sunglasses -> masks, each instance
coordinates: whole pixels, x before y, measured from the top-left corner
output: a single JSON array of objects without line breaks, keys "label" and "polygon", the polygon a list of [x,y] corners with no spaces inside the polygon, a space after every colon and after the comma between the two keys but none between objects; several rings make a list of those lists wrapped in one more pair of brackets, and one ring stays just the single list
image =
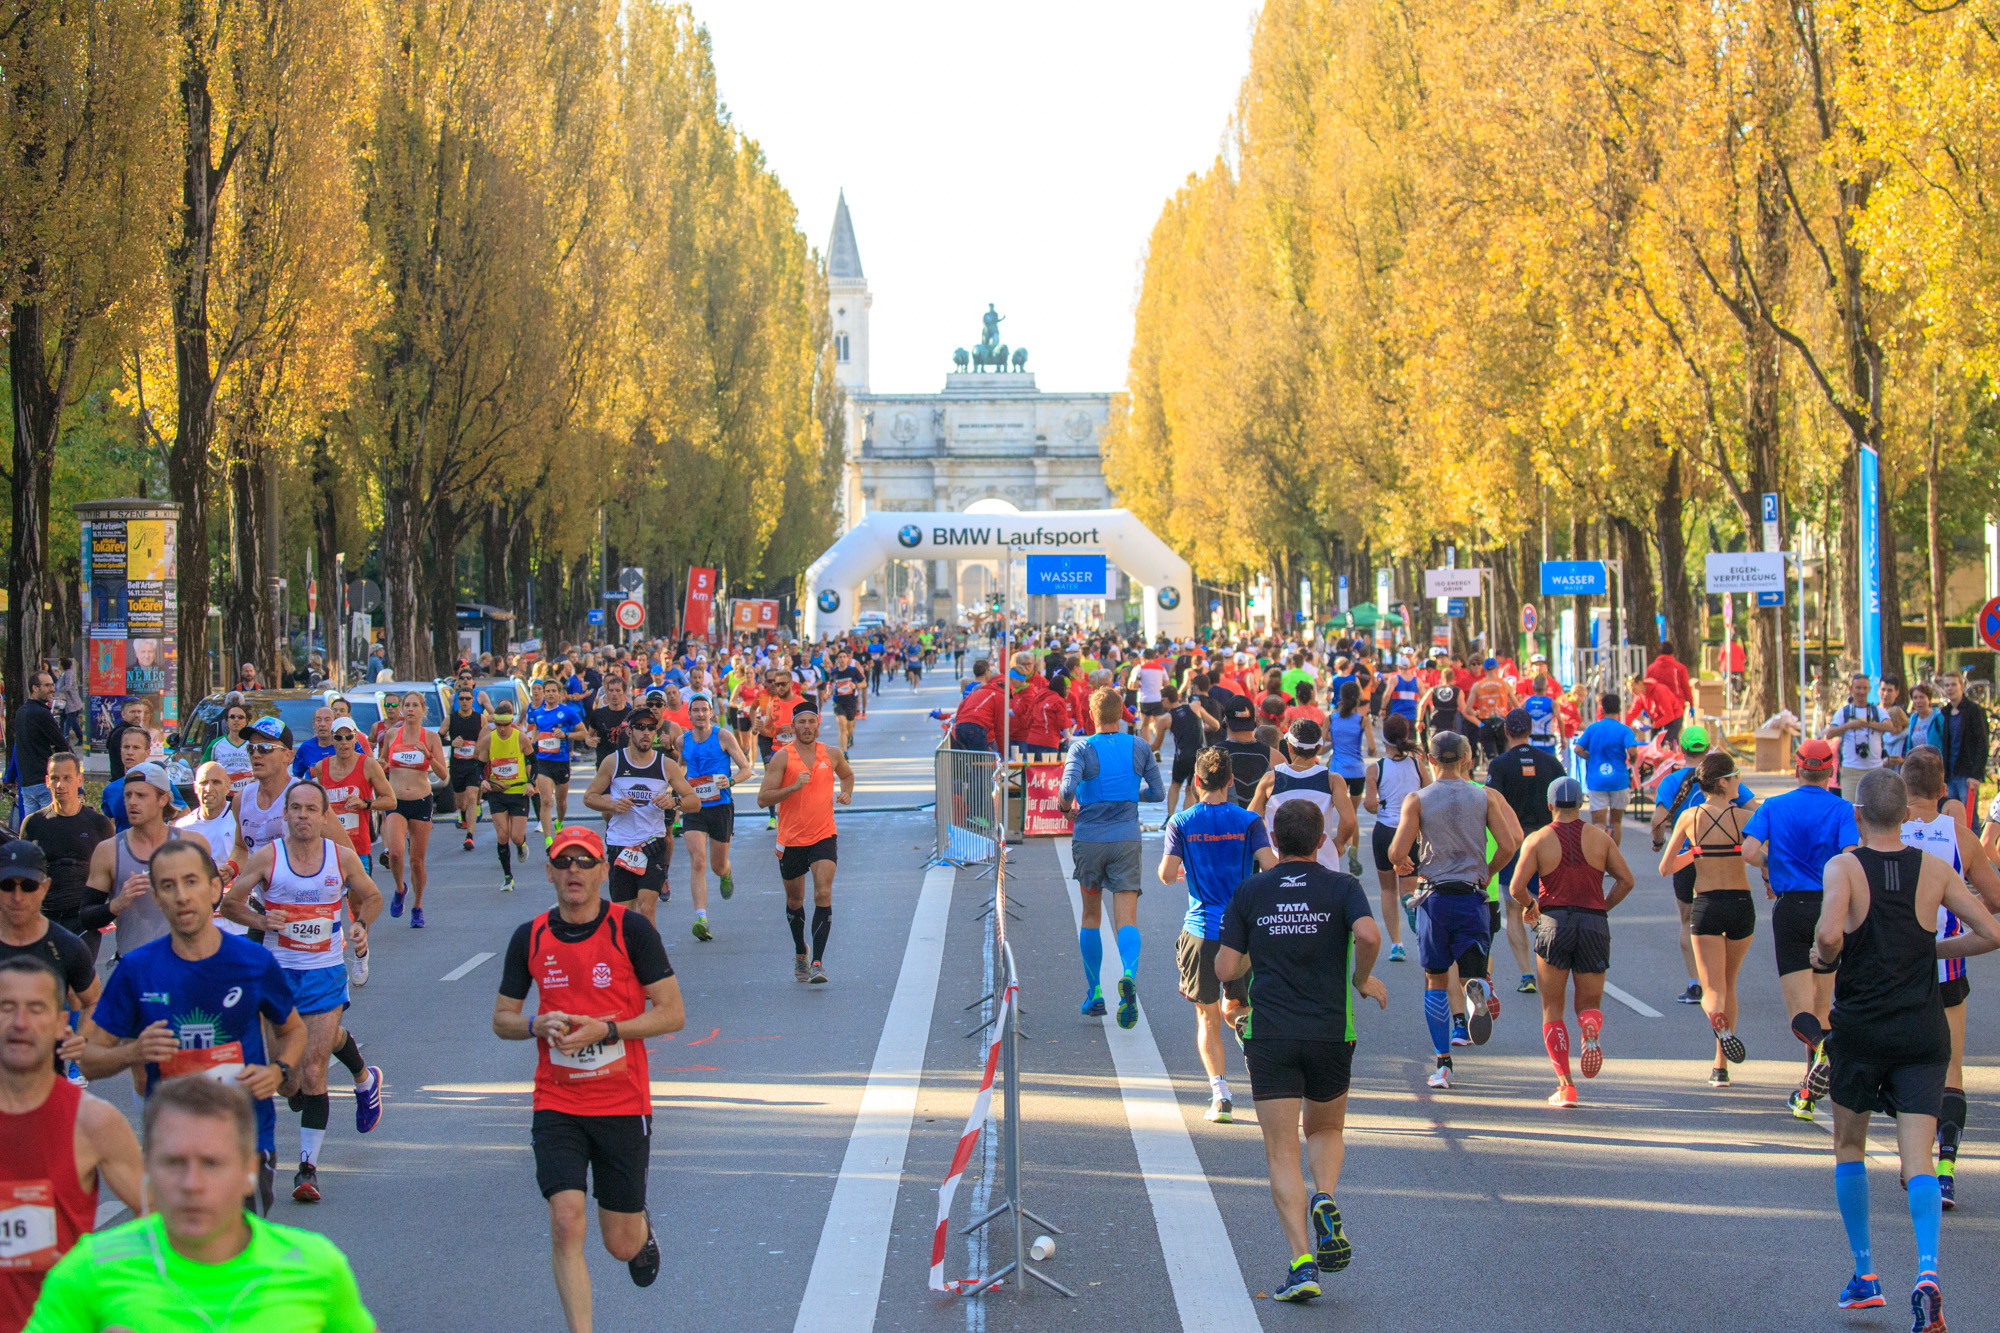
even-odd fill
[{"label": "sunglasses", "polygon": [[587,870],[596,868],[604,863],[601,859],[586,853],[564,853],[549,858],[549,864],[559,870],[580,869]]},{"label": "sunglasses", "polygon": [[652,733],[657,731],[657,726],[654,724],[628,724],[627,731],[635,733]]},{"label": "sunglasses", "polygon": [[265,756],[280,751],[283,747],[274,743],[248,743],[245,748],[247,753],[254,756]]},{"label": "sunglasses", "polygon": [[12,892],[26,894],[38,892],[47,886],[47,881],[35,881],[16,879],[0,881],[0,892]]}]

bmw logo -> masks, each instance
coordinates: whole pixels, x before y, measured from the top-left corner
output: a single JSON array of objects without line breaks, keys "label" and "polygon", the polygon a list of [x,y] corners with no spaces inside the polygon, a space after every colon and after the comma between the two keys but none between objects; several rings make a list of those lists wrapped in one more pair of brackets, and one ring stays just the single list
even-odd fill
[{"label": "bmw logo", "polygon": [[1157,595],[1157,603],[1161,609],[1170,610],[1176,609],[1180,602],[1180,595],[1177,589],[1170,586],[1161,589]]},{"label": "bmw logo", "polygon": [[825,613],[831,613],[837,610],[842,602],[838,592],[830,589],[820,591],[816,599],[818,608]]},{"label": "bmw logo", "polygon": [[901,545],[906,548],[914,548],[922,542],[922,529],[916,525],[912,524],[903,526],[898,533],[898,539]]}]

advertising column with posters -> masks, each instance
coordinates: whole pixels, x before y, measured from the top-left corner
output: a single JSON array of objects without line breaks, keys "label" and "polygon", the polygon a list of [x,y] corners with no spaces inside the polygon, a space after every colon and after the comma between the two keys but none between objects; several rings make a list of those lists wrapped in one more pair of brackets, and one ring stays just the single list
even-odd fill
[{"label": "advertising column with posters", "polygon": [[148,724],[158,736],[178,725],[177,587],[175,549],[179,505],[134,498],[86,502],[75,506],[81,529],[81,574],[88,601],[86,683],[89,737],[101,744],[118,722],[127,699],[140,698],[148,703]]}]

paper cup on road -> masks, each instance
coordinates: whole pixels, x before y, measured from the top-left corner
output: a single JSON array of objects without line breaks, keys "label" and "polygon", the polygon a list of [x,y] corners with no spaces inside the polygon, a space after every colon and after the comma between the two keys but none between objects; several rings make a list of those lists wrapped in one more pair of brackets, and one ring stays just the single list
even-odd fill
[{"label": "paper cup on road", "polygon": [[1047,1260],[1055,1251],[1055,1243],[1052,1238],[1046,1235],[1035,1237],[1028,1248],[1032,1258],[1037,1261]]}]

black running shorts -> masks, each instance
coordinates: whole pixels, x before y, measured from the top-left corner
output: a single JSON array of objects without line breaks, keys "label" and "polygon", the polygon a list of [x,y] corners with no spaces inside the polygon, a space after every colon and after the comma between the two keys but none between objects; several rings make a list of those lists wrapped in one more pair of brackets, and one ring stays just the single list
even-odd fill
[{"label": "black running shorts", "polygon": [[462,760],[452,759],[449,764],[449,779],[450,787],[454,794],[467,790],[476,790],[480,785],[484,776],[484,766],[475,760]]},{"label": "black running shorts", "polygon": [[1771,924],[1778,974],[1782,976],[1811,969],[1810,957],[1823,900],[1821,891],[1795,891],[1779,894],[1771,909]]},{"label": "black running shorts", "polygon": [[588,1175],[598,1205],[606,1211],[633,1214],[646,1211],[651,1115],[586,1116],[539,1108],[533,1112],[531,1133],[538,1185],[544,1198],[569,1190],[584,1192]]},{"label": "black running shorts", "polygon": [[1678,902],[1688,904],[1694,901],[1694,887],[1696,875],[1696,868],[1692,863],[1674,872],[1672,880],[1673,893]]},{"label": "black running shorts", "polygon": [[1939,989],[1944,1007],[1948,1009],[1963,1005],[1969,997],[1969,977],[1963,976],[1939,982]]},{"label": "black running shorts", "polygon": [[1829,1093],[1835,1104],[1850,1111],[1865,1114],[1879,1112],[1939,1117],[1949,1065],[1945,1062],[1922,1064],[1896,1064],[1843,1057],[1837,1031],[1828,1046],[1831,1069]]},{"label": "black running shorts", "polygon": [[732,840],[736,807],[732,801],[723,801],[711,806],[703,806],[699,811],[692,813],[683,813],[681,817],[681,829],[683,836],[693,833],[703,834],[715,843],[729,844]]},{"label": "black running shorts", "polygon": [[[610,862],[608,882],[610,900],[623,903],[634,901],[641,890],[659,893],[664,892],[666,875],[672,856],[672,838],[662,837],[631,848],[607,844],[606,854]],[[636,870],[629,864],[621,864],[621,855],[629,862],[643,856],[644,867]]]},{"label": "black running shorts", "polygon": [[1697,936],[1721,936],[1731,940],[1748,939],[1754,934],[1756,922],[1755,906],[1748,890],[1717,890],[1695,895],[1690,916],[1691,934]]},{"label": "black running shorts", "polygon": [[434,803],[432,796],[427,795],[421,798],[409,799],[398,799],[393,813],[399,815],[409,822],[431,823],[433,819]]},{"label": "black running shorts", "polygon": [[813,863],[820,861],[837,862],[837,834],[811,844],[785,847],[779,857],[781,879],[788,881],[805,877]]},{"label": "black running shorts", "polygon": [[1244,1041],[1244,1053],[1254,1101],[1289,1098],[1325,1103],[1345,1095],[1349,1090],[1355,1042],[1254,1038]]},{"label": "black running shorts", "polygon": [[536,778],[549,778],[558,791],[566,790],[571,780],[571,761],[567,759],[553,759],[538,757],[534,761]]},{"label": "black running shorts", "polygon": [[1396,833],[1396,827],[1382,822],[1378,819],[1374,826],[1371,841],[1375,865],[1378,871],[1386,873],[1394,873],[1394,867],[1389,858],[1389,851]]},{"label": "black running shorts", "polygon": [[490,813],[496,815],[516,815],[526,817],[529,812],[528,794],[524,792],[487,792],[485,798]]},{"label": "black running shorts", "polygon": [[1607,912],[1588,908],[1555,906],[1542,910],[1533,931],[1533,948],[1536,955],[1555,968],[1583,974],[1601,974],[1608,971],[1611,941]]},{"label": "black running shorts", "polygon": [[1163,715],[1166,710],[1164,701],[1143,702],[1138,705],[1139,712],[1143,716],[1151,717]]},{"label": "black running shorts", "polygon": [[1172,760],[1171,775],[1171,783],[1186,784],[1193,781],[1195,773],[1195,761],[1198,751],[1194,749],[1177,749]]},{"label": "black running shorts", "polygon": [[1220,947],[1220,940],[1209,940],[1184,931],[1178,936],[1177,955],[1180,977],[1180,990],[1185,998],[1199,1004],[1214,1004],[1225,998],[1240,1003],[1248,1002],[1248,975],[1229,981],[1220,981],[1215,970],[1215,959]]}]

